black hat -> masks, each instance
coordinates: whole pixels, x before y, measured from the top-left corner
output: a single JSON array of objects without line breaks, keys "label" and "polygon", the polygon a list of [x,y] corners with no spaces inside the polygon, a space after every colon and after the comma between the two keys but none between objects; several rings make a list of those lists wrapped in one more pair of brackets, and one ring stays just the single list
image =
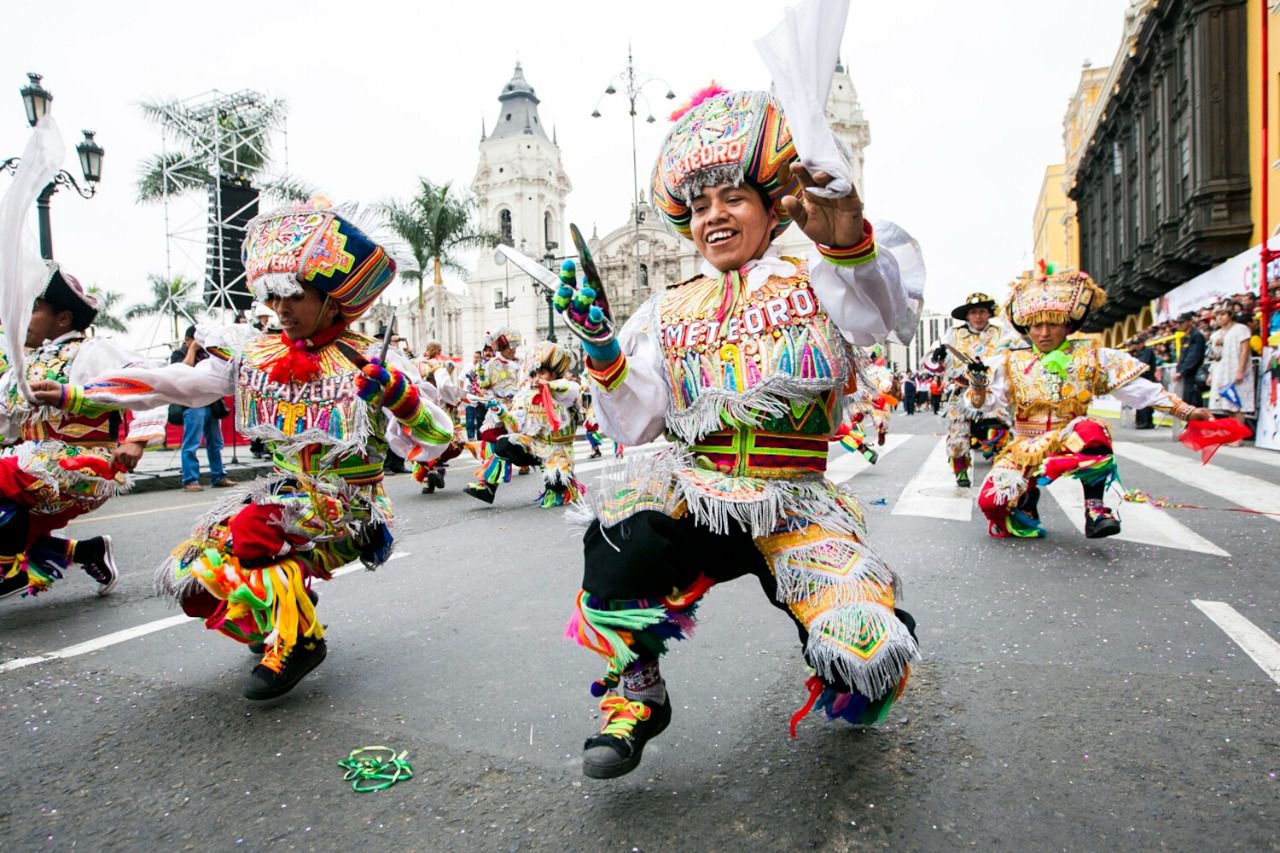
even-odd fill
[{"label": "black hat", "polygon": [[967,314],[970,310],[978,308],[987,308],[994,317],[996,310],[996,302],[992,297],[982,292],[974,292],[967,296],[964,303],[952,310],[951,315],[954,319],[962,321],[967,320]]},{"label": "black hat", "polygon": [[75,277],[62,272],[56,261],[47,261],[49,279],[45,289],[38,298],[47,303],[57,311],[69,311],[72,315],[74,328],[79,331],[86,329],[96,318],[99,308],[97,300],[85,292]]}]

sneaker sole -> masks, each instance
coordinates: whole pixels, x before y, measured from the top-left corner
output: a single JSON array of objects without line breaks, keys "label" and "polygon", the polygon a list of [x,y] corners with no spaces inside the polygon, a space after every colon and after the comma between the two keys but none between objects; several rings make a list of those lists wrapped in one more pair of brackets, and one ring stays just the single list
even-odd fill
[{"label": "sneaker sole", "polygon": [[104,549],[104,555],[103,562],[110,576],[110,580],[105,584],[100,585],[97,591],[98,597],[105,597],[113,591],[119,581],[119,572],[114,559],[112,538],[108,535],[103,535]]},{"label": "sneaker sole", "polygon": [[313,658],[310,666],[306,669],[301,671],[292,681],[264,691],[246,689],[242,693],[246,699],[253,701],[260,701],[277,698],[286,694],[296,687],[305,677],[322,663],[327,658],[327,645],[321,647],[321,653]]},{"label": "sneaker sole", "polygon": [[1121,527],[1118,521],[1116,523],[1101,528],[1090,534],[1086,534],[1086,538],[1093,539],[1097,539],[1106,538],[1117,534],[1121,532]]}]

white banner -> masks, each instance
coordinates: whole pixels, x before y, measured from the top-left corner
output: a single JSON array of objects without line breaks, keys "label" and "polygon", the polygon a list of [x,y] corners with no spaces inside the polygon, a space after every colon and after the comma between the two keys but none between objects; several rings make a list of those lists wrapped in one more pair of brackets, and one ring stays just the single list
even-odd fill
[{"label": "white banner", "polygon": [[1280,450],[1280,347],[1264,347],[1260,368],[1260,379],[1258,391],[1258,415],[1255,442],[1256,447],[1276,450]]},{"label": "white banner", "polygon": [[[1153,301],[1152,310],[1155,322],[1160,323],[1176,318],[1182,313],[1206,307],[1222,299],[1246,292],[1257,294],[1259,290],[1260,246],[1255,246],[1190,280]],[[1269,280],[1273,282],[1280,278],[1280,260],[1273,260],[1269,266]]]}]

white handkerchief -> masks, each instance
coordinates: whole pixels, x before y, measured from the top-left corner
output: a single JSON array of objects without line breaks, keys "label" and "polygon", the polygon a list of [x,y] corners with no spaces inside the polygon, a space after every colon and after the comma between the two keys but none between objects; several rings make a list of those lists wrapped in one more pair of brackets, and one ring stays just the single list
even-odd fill
[{"label": "white handkerchief", "polygon": [[830,198],[847,196],[852,188],[852,176],[848,157],[831,130],[825,116],[825,108],[849,10],[849,0],[806,0],[799,7],[788,10],[781,21],[769,34],[754,43],[772,75],[775,93],[784,110],[801,163],[812,172],[825,170],[833,180],[825,187],[809,189],[814,195]]}]

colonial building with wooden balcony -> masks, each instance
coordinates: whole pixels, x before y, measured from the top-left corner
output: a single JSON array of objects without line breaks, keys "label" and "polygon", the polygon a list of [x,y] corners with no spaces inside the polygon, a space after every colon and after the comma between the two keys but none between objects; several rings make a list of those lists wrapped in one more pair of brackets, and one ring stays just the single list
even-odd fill
[{"label": "colonial building with wooden balcony", "polygon": [[1114,71],[1111,92],[1104,92],[1068,195],[1076,202],[1080,244],[1080,264],[1108,291],[1107,307],[1091,316],[1085,331],[1103,331],[1142,313],[1150,301],[1249,247],[1253,230],[1249,162],[1246,0],[1162,0],[1144,4],[1127,56]]}]

